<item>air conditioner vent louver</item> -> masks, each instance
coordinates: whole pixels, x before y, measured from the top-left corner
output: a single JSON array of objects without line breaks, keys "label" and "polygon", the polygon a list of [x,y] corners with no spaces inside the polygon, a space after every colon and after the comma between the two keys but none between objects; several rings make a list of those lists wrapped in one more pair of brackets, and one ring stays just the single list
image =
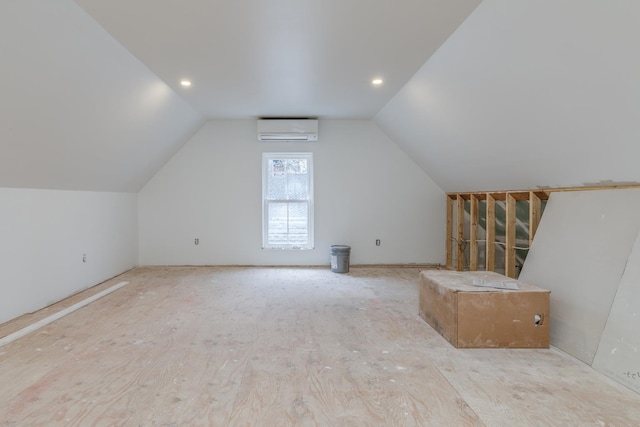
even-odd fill
[{"label": "air conditioner vent louver", "polygon": [[318,120],[312,119],[261,119],[257,121],[258,141],[317,141],[318,135]]}]

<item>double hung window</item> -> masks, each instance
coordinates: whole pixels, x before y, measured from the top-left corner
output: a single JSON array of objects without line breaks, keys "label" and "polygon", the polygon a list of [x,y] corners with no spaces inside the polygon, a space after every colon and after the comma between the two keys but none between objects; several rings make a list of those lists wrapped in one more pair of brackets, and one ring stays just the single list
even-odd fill
[{"label": "double hung window", "polygon": [[274,249],[313,249],[313,157],[312,153],[263,153],[263,248]]}]

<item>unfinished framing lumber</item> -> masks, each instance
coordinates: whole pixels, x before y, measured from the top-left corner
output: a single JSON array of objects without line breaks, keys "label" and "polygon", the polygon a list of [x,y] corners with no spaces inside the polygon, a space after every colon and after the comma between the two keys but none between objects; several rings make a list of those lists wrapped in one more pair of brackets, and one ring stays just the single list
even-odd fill
[{"label": "unfinished framing lumber", "polygon": [[459,194],[457,197],[457,231],[456,246],[457,250],[456,263],[456,267],[458,271],[464,271],[464,265],[465,245],[464,232],[465,218],[464,201],[463,196]]},{"label": "unfinished framing lumber", "polygon": [[476,271],[478,268],[478,210],[479,200],[477,195],[471,195],[470,200],[470,231],[469,246],[470,250],[469,257],[469,269],[472,271]]},{"label": "unfinished framing lumber", "polygon": [[[543,212],[543,202],[548,200],[550,194],[554,192],[640,188],[640,185],[612,185],[606,186],[572,187],[563,188],[508,191],[474,192],[447,193],[446,268],[460,271],[469,270],[477,270],[479,266],[479,231],[480,221],[479,200],[486,200],[485,221],[486,248],[485,255],[485,270],[490,271],[496,271],[496,251],[495,244],[504,244],[496,241],[496,201],[504,201],[506,206],[505,231],[505,275],[516,278],[518,272],[516,266],[517,249],[525,249],[527,239],[530,248],[537,231]],[[516,218],[518,205],[517,201],[528,202],[529,206],[528,218]],[[469,249],[469,261],[465,264],[465,250],[468,243]],[[517,246],[516,229],[520,238],[522,248]],[[466,200],[470,200],[468,215],[464,205]],[[465,239],[465,227],[469,228],[469,238]],[[523,242],[522,238],[523,226],[527,235]],[[500,227],[502,227],[502,218],[500,217]],[[454,254],[454,244],[456,249]]]},{"label": "unfinished framing lumber", "polygon": [[536,193],[532,191],[529,196],[530,209],[529,212],[529,247],[531,247],[536,232],[540,221],[541,215],[541,199]]},{"label": "unfinished framing lumber", "polygon": [[507,194],[506,203],[505,239],[505,275],[512,278],[516,278],[516,200],[513,194]]},{"label": "unfinished framing lumber", "polygon": [[487,193],[486,200],[486,271],[495,271],[495,207],[496,199],[491,195]]},{"label": "unfinished framing lumber", "polygon": [[69,314],[125,286],[129,284],[126,280],[83,300],[56,313],[17,331],[0,339],[0,347],[10,343],[16,340]]},{"label": "unfinished framing lumber", "polygon": [[446,269],[453,269],[453,261],[452,244],[454,240],[453,229],[453,204],[457,202],[457,197],[447,196],[446,209],[447,220],[446,229]]}]

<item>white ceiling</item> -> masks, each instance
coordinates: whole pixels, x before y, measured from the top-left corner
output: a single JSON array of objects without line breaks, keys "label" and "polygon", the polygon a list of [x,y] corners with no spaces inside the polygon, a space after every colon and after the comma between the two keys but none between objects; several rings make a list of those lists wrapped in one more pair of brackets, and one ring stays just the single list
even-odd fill
[{"label": "white ceiling", "polygon": [[[16,0],[0,2],[0,186],[102,191],[138,191],[208,118],[254,118],[258,116],[312,116],[322,118],[371,118],[445,191],[490,190],[640,181],[636,158],[640,157],[640,59],[637,46],[640,35],[640,2],[629,0],[482,0],[444,0],[331,0],[312,2],[301,0],[75,0]],[[386,80],[384,87],[373,88],[369,81],[379,75]],[[186,90],[178,85],[181,78],[193,79],[193,87]]]},{"label": "white ceiling", "polygon": [[[320,1],[296,0],[181,0],[74,0],[108,32],[206,118],[299,117],[338,118],[371,118],[396,94],[474,9],[481,0],[324,0]],[[381,77],[386,81],[382,87],[371,87],[373,77]],[[178,83],[185,78],[192,80],[193,86],[187,90]]]},{"label": "white ceiling", "polygon": [[108,34],[71,0],[16,0],[0,2],[0,164],[0,187],[131,192],[137,192],[167,161],[202,124],[202,116]]}]

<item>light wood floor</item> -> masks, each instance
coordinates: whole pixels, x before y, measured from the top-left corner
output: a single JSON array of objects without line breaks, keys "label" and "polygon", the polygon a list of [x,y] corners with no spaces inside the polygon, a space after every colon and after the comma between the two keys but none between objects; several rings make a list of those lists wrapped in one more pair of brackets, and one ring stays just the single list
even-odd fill
[{"label": "light wood floor", "polygon": [[[100,286],[99,290],[127,279],[131,284],[29,335],[0,348],[0,426],[62,425],[67,426],[117,425],[148,426],[577,426],[640,426],[640,396],[556,350],[455,349],[418,317],[418,268],[352,268],[348,275],[336,274],[327,269],[175,267],[135,269]],[[55,306],[42,313],[2,326],[0,336],[56,310]]]}]

